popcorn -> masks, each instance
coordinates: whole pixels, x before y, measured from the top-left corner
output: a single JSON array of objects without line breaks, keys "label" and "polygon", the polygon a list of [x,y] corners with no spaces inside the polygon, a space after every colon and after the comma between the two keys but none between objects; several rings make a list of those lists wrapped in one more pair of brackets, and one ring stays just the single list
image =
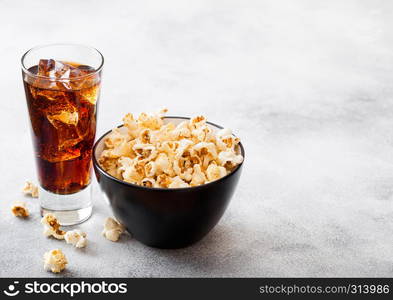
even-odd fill
[{"label": "popcorn", "polygon": [[225,151],[227,149],[231,149],[229,150],[235,151],[236,144],[237,145],[240,141],[240,140],[232,135],[232,131],[229,129],[223,129],[217,132],[217,146],[221,151]]},{"label": "popcorn", "polygon": [[217,153],[216,146],[214,143],[208,142],[201,142],[193,146],[193,150],[196,151],[199,157],[203,157],[203,156],[207,155],[212,159],[216,159],[217,157]]},{"label": "popcorn", "polygon": [[29,216],[29,212],[26,206],[25,202],[19,201],[15,201],[11,209],[11,210],[15,217],[20,217],[24,218]]},{"label": "popcorn", "polygon": [[141,181],[141,185],[145,187],[151,187],[155,186],[156,183],[154,179],[150,178],[145,178]]},{"label": "popcorn", "polygon": [[53,272],[54,273],[59,273],[65,269],[68,262],[65,255],[64,254],[60,249],[56,249],[46,252],[44,255],[44,269],[48,271],[49,270]]},{"label": "popcorn", "polygon": [[192,135],[194,139],[196,142],[201,141],[206,141],[206,142],[214,140],[214,136],[211,129],[205,125],[192,130]]},{"label": "popcorn", "polygon": [[157,155],[157,151],[155,147],[151,145],[147,144],[135,144],[133,147],[133,149],[137,155],[139,159],[151,160],[155,158]]},{"label": "popcorn", "polygon": [[121,234],[125,232],[125,227],[113,218],[107,218],[105,221],[104,225],[104,229],[102,233],[104,237],[111,241],[115,242],[118,241],[119,238]]},{"label": "popcorn", "polygon": [[168,188],[172,181],[170,177],[169,176],[165,174],[160,174],[162,175],[157,176],[156,185],[156,187],[161,187]]},{"label": "popcorn", "polygon": [[178,142],[174,141],[164,141],[160,143],[162,144],[160,146],[159,144],[158,150],[162,152],[163,153],[167,154],[167,156],[172,158],[173,157],[175,156],[175,152],[177,147],[178,147]]},{"label": "popcorn", "polygon": [[232,168],[243,161],[243,157],[240,155],[235,154],[233,151],[230,151],[226,150],[228,151],[223,151],[219,153],[218,157],[219,163],[223,166],[228,168]]},{"label": "popcorn", "polygon": [[149,129],[146,129],[142,130],[139,134],[139,139],[141,143],[146,144],[150,144],[151,134],[151,130]]},{"label": "popcorn", "polygon": [[189,187],[189,184],[184,181],[178,176],[177,176],[173,178],[171,182],[168,186],[168,188],[182,188]]},{"label": "popcorn", "polygon": [[182,121],[176,125],[171,122],[164,124],[163,115],[166,109],[154,114],[141,113],[136,119],[132,114],[127,114],[123,119],[125,130],[114,129],[104,142],[106,146],[99,159],[99,163],[106,172],[121,180],[146,187],[161,188],[183,188],[201,185],[221,178],[233,170],[238,164],[242,163],[243,159],[238,146],[240,140],[232,134],[232,130],[224,129],[216,131],[208,126],[205,116],[198,116],[186,121]]},{"label": "popcorn", "polygon": [[223,177],[226,176],[227,172],[226,168],[222,167],[223,166],[218,166],[214,164],[210,164],[207,169],[206,171],[206,175],[209,182],[214,181]]},{"label": "popcorn", "polygon": [[152,144],[156,144],[166,140],[173,140],[173,133],[172,133],[175,128],[175,125],[172,123],[167,123],[169,124],[164,124],[159,130],[151,132],[151,136],[150,141]]},{"label": "popcorn", "polygon": [[67,244],[71,244],[77,248],[82,248],[86,246],[87,244],[87,234],[79,230],[70,230],[72,231],[67,231],[64,236],[64,238]]},{"label": "popcorn", "polygon": [[197,186],[202,184],[206,182],[206,177],[204,173],[202,172],[201,167],[199,164],[195,164],[193,167],[194,170],[192,175],[191,186]]},{"label": "popcorn", "polygon": [[[144,168],[145,173],[147,177],[154,177],[157,171],[157,162],[151,161],[145,165]],[[161,164],[160,167],[161,168],[162,168]],[[169,161],[168,162],[169,164]]]},{"label": "popcorn", "polygon": [[118,160],[120,161],[119,162],[121,167],[119,169],[122,173],[121,172],[124,181],[131,183],[137,183],[145,177],[144,171],[144,167],[141,166],[135,159],[131,159],[127,157],[123,157]]},{"label": "popcorn", "polygon": [[[171,163],[167,154],[165,153],[160,153],[157,157],[154,163],[155,165],[155,174],[159,174],[166,173],[169,175],[174,172],[173,171],[172,168]],[[153,176],[150,175],[150,177],[154,177],[154,173]]]},{"label": "popcorn", "polygon": [[190,138],[191,136],[191,131],[188,126],[188,122],[186,121],[182,121],[184,122],[179,123],[176,127],[172,132],[172,135],[173,139],[177,140],[181,138]]},{"label": "popcorn", "polygon": [[206,122],[206,118],[203,116],[198,116],[191,118],[190,123],[189,121],[191,129],[196,129],[202,127]]},{"label": "popcorn", "polygon": [[175,158],[180,158],[184,153],[193,143],[191,140],[185,139],[183,139],[178,142],[178,146],[175,152]]},{"label": "popcorn", "polygon": [[184,180],[188,182],[191,181],[192,178],[193,168],[189,166],[191,166],[191,162],[187,160],[183,159],[176,161],[174,163],[173,169],[177,175]]},{"label": "popcorn", "polygon": [[23,193],[27,195],[29,195],[34,198],[38,198],[38,187],[31,182],[27,180],[22,190]]},{"label": "popcorn", "polygon": [[136,120],[134,119],[133,115],[129,113],[123,119],[124,127],[125,125],[128,129],[128,134],[129,132],[130,136],[134,138],[138,136],[139,132],[138,124]]},{"label": "popcorn", "polygon": [[111,135],[111,139],[106,139],[105,142],[105,146],[109,149],[113,149],[121,143],[127,140],[127,134],[126,134],[119,130],[119,128],[116,128],[112,130]]},{"label": "popcorn", "polygon": [[66,232],[60,229],[60,225],[58,221],[54,215],[50,213],[46,213],[41,220],[41,222],[44,226],[44,229],[43,234],[47,237],[53,236],[55,238],[60,240],[63,239]]}]

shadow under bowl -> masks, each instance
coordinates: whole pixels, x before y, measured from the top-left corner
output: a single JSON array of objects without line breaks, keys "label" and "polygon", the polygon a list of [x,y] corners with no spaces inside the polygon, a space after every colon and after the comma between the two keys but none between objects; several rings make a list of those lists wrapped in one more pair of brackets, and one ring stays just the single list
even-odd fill
[{"label": "shadow under bowl", "polygon": [[[194,187],[170,189],[164,188],[149,188],[125,182],[116,178],[105,172],[99,164],[98,160],[104,148],[104,140],[111,131],[107,131],[95,144],[93,150],[93,164],[97,180],[101,189],[109,202],[111,208],[115,217],[124,225],[134,238],[146,245],[159,248],[180,248],[188,246],[200,240],[210,232],[222,217],[233,195],[239,180],[243,163],[239,164],[233,171],[220,179],[206,184]],[[164,122],[170,121],[176,124],[190,118],[180,117],[165,117]],[[222,129],[222,127],[209,122],[207,124],[214,130]],[[238,149],[244,157],[245,153],[241,142]],[[126,127],[119,126],[120,130],[126,130]]]}]

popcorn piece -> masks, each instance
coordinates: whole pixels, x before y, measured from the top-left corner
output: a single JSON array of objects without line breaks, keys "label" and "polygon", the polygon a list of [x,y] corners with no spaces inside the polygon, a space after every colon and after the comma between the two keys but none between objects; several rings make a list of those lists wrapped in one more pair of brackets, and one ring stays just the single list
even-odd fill
[{"label": "popcorn piece", "polygon": [[100,160],[99,161],[100,165],[111,175],[118,178],[120,178],[123,176],[121,175],[122,171],[118,166],[119,164],[117,160],[117,159],[102,157],[98,159]]},{"label": "popcorn piece", "polygon": [[114,148],[110,150],[105,150],[103,151],[107,151],[104,155],[105,155],[111,158],[118,158],[124,156],[133,158],[137,155],[136,154],[133,150],[133,145],[134,147],[135,142],[129,142],[125,140],[123,140]]},{"label": "popcorn piece", "polygon": [[157,151],[155,147],[149,144],[135,144],[133,147],[133,149],[141,159],[151,160],[155,158],[157,155]]},{"label": "popcorn piece", "polygon": [[150,178],[145,178],[141,181],[141,185],[145,187],[150,187],[150,188],[154,186],[155,186],[156,183],[154,179]]},{"label": "popcorn piece", "polygon": [[163,142],[162,142],[158,149],[161,153],[165,153],[169,158],[174,158],[175,154],[176,154],[175,152],[177,148],[179,145],[177,141],[165,141]]},{"label": "popcorn piece", "polygon": [[38,187],[31,182],[27,180],[22,190],[23,193],[27,195],[29,195],[34,198],[38,198]]},{"label": "popcorn piece", "polygon": [[138,124],[134,118],[132,114],[129,113],[123,118],[124,126],[126,126],[128,129],[129,134],[134,138],[138,136],[139,132]]},{"label": "popcorn piece", "polygon": [[162,118],[164,113],[168,111],[165,109],[164,109],[159,112],[151,115],[145,114],[147,113],[141,113],[138,118],[138,125],[142,127],[151,129],[156,130],[160,128],[163,124]]},{"label": "popcorn piece", "polygon": [[44,229],[43,234],[47,237],[53,236],[55,238],[60,240],[63,239],[66,232],[60,229],[60,225],[58,221],[54,215],[50,213],[46,213],[41,220],[41,222],[44,226]]},{"label": "popcorn piece", "polygon": [[180,139],[181,138],[190,138],[191,136],[191,132],[189,128],[188,127],[188,122],[186,121],[182,121],[184,122],[179,123],[176,127],[172,132],[172,138],[176,140]]},{"label": "popcorn piece", "polygon": [[213,159],[216,159],[217,157],[217,152],[215,144],[210,142],[201,142],[193,146],[193,150],[196,151],[199,156],[203,156],[208,155]]},{"label": "popcorn piece", "polygon": [[154,177],[157,171],[157,163],[153,161],[151,161],[144,166],[146,176],[149,177]]},{"label": "popcorn piece", "polygon": [[171,183],[171,179],[168,175],[164,174],[162,174],[158,176],[156,182],[158,187],[162,187],[167,188]]},{"label": "popcorn piece", "polygon": [[29,216],[29,211],[26,206],[25,202],[19,201],[15,201],[15,202],[11,209],[13,214],[17,217],[21,217],[24,218]]},{"label": "popcorn piece", "polygon": [[221,165],[227,168],[232,168],[243,161],[243,157],[240,155],[238,155],[232,151],[228,150],[226,151],[219,152],[218,159]]},{"label": "popcorn piece", "polygon": [[119,170],[122,172],[122,179],[127,182],[133,183],[137,183],[145,177],[144,171],[144,167],[139,164],[134,160],[127,157],[123,157],[119,159],[120,166],[121,166]]},{"label": "popcorn piece", "polygon": [[220,138],[224,137],[225,136],[230,136],[232,135],[232,131],[230,129],[226,128],[219,130],[216,134],[217,137]]},{"label": "popcorn piece", "polygon": [[206,182],[206,177],[204,173],[203,173],[199,164],[195,164],[197,165],[194,165],[194,170],[192,175],[191,186],[195,186],[203,184]]},{"label": "popcorn piece", "polygon": [[206,171],[206,175],[209,182],[217,180],[223,177],[227,174],[227,169],[221,166],[217,166],[217,165],[212,163],[212,164],[209,165]]},{"label": "popcorn piece", "polygon": [[65,269],[68,262],[65,255],[64,254],[60,249],[57,249],[46,252],[44,255],[44,269],[48,271],[49,270],[54,273],[59,273]]},{"label": "popcorn piece", "polygon": [[167,154],[165,153],[160,153],[157,157],[155,161],[156,170],[156,174],[158,174],[167,173],[169,176],[172,172],[172,170],[171,163]]},{"label": "popcorn piece", "polygon": [[121,234],[125,232],[125,227],[117,221],[114,219],[109,217],[109,218],[106,219],[104,225],[104,229],[102,233],[106,239],[107,238],[109,240],[114,242],[118,241],[119,238]]},{"label": "popcorn piece", "polygon": [[192,135],[194,138],[195,142],[202,141],[206,141],[206,142],[214,140],[214,135],[212,134],[212,130],[205,124],[203,124],[203,125],[196,128],[197,129],[192,130]]},{"label": "popcorn piece", "polygon": [[112,149],[114,148],[123,142],[127,140],[128,136],[129,135],[125,133],[118,128],[116,128],[112,130],[112,131],[108,136],[105,141],[105,145],[107,149]]},{"label": "popcorn piece", "polygon": [[177,176],[173,178],[171,183],[167,186],[170,188],[184,188],[189,187],[189,184],[184,181],[178,176]]},{"label": "popcorn piece", "polygon": [[150,144],[151,136],[151,130],[149,129],[146,129],[142,130],[139,134],[139,139],[142,144]]},{"label": "popcorn piece", "polygon": [[194,144],[191,140],[185,139],[183,139],[179,141],[178,146],[175,152],[176,153],[175,158],[180,158],[189,147]]},{"label": "popcorn piece", "polygon": [[173,135],[172,131],[175,129],[175,125],[172,123],[167,123],[169,124],[164,124],[160,129],[156,131],[153,131],[149,134],[151,134],[150,140],[151,144],[155,144],[165,142],[163,141],[168,141],[173,140]]},{"label": "popcorn piece", "polygon": [[82,248],[86,246],[87,244],[87,234],[79,230],[72,230],[65,233],[64,238],[67,244],[71,244],[77,248]]},{"label": "popcorn piece", "polygon": [[142,113],[136,118],[131,114],[127,114],[123,119],[125,129],[114,129],[105,141],[105,148],[98,161],[105,171],[117,178],[131,183],[154,188],[174,188],[195,186],[220,179],[242,162],[244,158],[239,153],[239,139],[233,135],[230,129],[223,129],[216,132],[208,125],[205,116],[198,116],[186,121],[182,121],[176,125],[171,122],[164,124],[163,115],[167,110],[152,114]]},{"label": "popcorn piece", "polygon": [[173,162],[173,169],[176,175],[180,177],[182,179],[188,182],[191,181],[192,177],[193,170],[191,161],[184,159],[180,159]]},{"label": "popcorn piece", "polygon": [[219,131],[218,131],[216,135],[216,141],[217,147],[220,151],[224,151],[228,149],[235,151],[236,144],[237,145],[240,141],[239,139],[232,135],[232,131],[229,129],[223,129]]},{"label": "popcorn piece", "polygon": [[190,126],[192,129],[196,129],[206,124],[206,118],[203,116],[197,116],[195,117],[190,120]]}]

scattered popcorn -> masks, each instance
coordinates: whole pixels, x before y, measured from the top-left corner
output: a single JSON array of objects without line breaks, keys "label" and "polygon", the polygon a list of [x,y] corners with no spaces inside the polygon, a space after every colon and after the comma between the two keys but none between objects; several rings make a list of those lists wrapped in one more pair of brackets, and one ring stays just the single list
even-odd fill
[{"label": "scattered popcorn", "polygon": [[47,237],[53,236],[54,238],[59,239],[64,239],[64,236],[66,232],[60,229],[60,225],[58,221],[54,215],[50,213],[46,213],[41,220],[41,222],[44,226],[44,229],[43,234]]},{"label": "scattered popcorn", "polygon": [[239,138],[235,137],[230,129],[223,129],[216,132],[208,125],[205,117],[198,116],[186,121],[183,121],[176,125],[171,122],[164,124],[163,115],[167,110],[163,110],[158,113],[149,115],[145,113],[140,114],[137,119],[131,114],[127,114],[123,119],[124,125],[127,130],[114,129],[104,141],[105,147],[99,159],[100,166],[111,175],[121,180],[146,187],[161,188],[183,188],[200,185],[217,180],[225,176],[243,161],[238,144],[240,143]]},{"label": "scattered popcorn", "polygon": [[25,202],[20,201],[16,201],[12,207],[11,209],[14,216],[19,217],[20,217],[24,218],[29,216],[29,212],[26,206]]},{"label": "scattered popcorn", "polygon": [[104,237],[111,241],[116,242],[119,238],[121,234],[125,232],[125,227],[115,219],[108,217],[110,218],[106,218],[104,225],[104,229],[102,233]]},{"label": "scattered popcorn", "polygon": [[23,193],[27,195],[29,195],[34,198],[38,198],[38,187],[31,182],[27,180],[22,190]]},{"label": "scattered popcorn", "polygon": [[64,238],[67,244],[71,244],[77,248],[82,248],[86,246],[87,244],[87,234],[79,230],[70,230],[72,231],[67,231],[64,236]]},{"label": "scattered popcorn", "polygon": [[68,262],[65,256],[61,250],[60,249],[57,249],[46,252],[44,255],[44,269],[48,271],[50,270],[54,273],[59,273],[64,270]]}]

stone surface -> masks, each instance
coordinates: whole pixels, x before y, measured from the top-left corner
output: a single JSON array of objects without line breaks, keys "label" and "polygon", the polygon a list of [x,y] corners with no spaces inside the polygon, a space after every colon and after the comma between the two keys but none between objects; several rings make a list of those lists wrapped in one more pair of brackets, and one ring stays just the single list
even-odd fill
[{"label": "stone surface", "polygon": [[[393,21],[391,1],[97,1],[4,1],[0,2],[1,71],[0,76],[1,101],[0,212],[0,276],[141,276],[145,277],[242,276],[393,276],[393,39],[391,32]],[[196,245],[181,250],[159,250],[146,247],[127,236],[118,243],[108,242],[101,235],[103,220],[111,214],[95,184],[94,189],[94,216],[78,228],[88,233],[89,245],[84,249],[76,249],[60,241],[45,238],[41,233],[36,199],[26,199],[32,215],[27,221],[13,217],[9,209],[13,201],[23,199],[20,190],[26,179],[35,179],[35,173],[27,113],[20,71],[20,56],[33,45],[64,41],[92,45],[101,50],[106,59],[99,115],[98,135],[118,125],[124,113],[156,110],[164,106],[169,108],[171,115],[205,114],[211,121],[232,128],[241,138],[246,149],[246,160],[240,184],[225,215],[213,231]],[[43,252],[60,247],[70,261],[66,272],[56,275],[43,271]]]}]

